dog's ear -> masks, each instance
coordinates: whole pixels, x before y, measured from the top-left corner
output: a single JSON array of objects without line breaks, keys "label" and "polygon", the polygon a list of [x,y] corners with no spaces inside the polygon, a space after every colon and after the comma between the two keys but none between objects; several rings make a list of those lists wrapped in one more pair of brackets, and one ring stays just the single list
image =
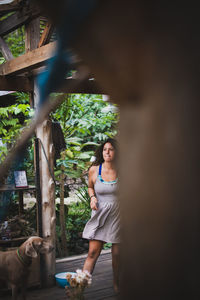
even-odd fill
[{"label": "dog's ear", "polygon": [[33,241],[28,241],[25,247],[25,253],[26,255],[34,258],[38,256],[38,254],[33,245]]}]

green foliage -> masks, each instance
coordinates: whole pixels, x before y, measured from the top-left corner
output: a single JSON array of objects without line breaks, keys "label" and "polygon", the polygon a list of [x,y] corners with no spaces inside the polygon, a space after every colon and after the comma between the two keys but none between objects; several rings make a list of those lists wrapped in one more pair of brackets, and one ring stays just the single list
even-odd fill
[{"label": "green foliage", "polygon": [[57,167],[55,171],[56,179],[61,173],[60,168],[62,164],[65,168],[65,174],[71,178],[81,178],[84,171],[88,169],[91,156],[94,155],[94,151],[101,141],[116,135],[117,131],[116,127],[118,120],[118,114],[111,111],[105,113],[105,108],[109,106],[110,104],[102,99],[102,95],[73,94],[66,97],[66,101],[61,104],[61,105],[52,116],[54,120],[59,122],[63,130],[64,135],[67,147],[65,153],[64,158],[57,160]]},{"label": "green foliage", "polygon": [[12,32],[8,35],[7,35],[5,40],[9,47],[14,57],[18,57],[20,55],[25,53],[25,49],[24,26],[22,26],[22,27]]},{"label": "green foliage", "polygon": [[[33,109],[31,109],[29,103],[28,105],[29,99],[28,94],[24,93],[15,93],[16,99],[16,104],[12,105],[8,107],[0,107],[0,137],[1,141],[0,146],[0,161],[2,161],[7,154],[9,149],[10,149],[21,131],[30,120],[33,114]],[[17,168],[25,169],[27,172],[27,178],[30,183],[34,183],[34,175],[33,166],[34,166],[33,162],[34,158],[32,141],[30,141],[27,146],[26,153],[24,153],[24,162]]]},{"label": "green foliage", "polygon": [[112,245],[111,243],[105,243],[103,247],[104,250],[110,249]]},{"label": "green foliage", "polygon": [[[24,26],[21,26],[23,27],[17,29],[14,31],[10,33],[6,36],[4,37],[5,41],[9,47],[14,57],[18,57],[20,55],[25,53],[25,42]],[[5,61],[2,55],[0,58],[0,63],[6,62]]]},{"label": "green foliage", "polygon": [[109,112],[104,112],[103,109],[104,108],[110,105],[110,104],[102,99],[102,95],[75,94],[71,94],[66,100],[53,115],[54,119],[60,122],[61,125],[64,130],[65,137],[75,136],[81,138],[84,143],[88,142],[88,141],[97,143],[106,139],[106,138],[115,136],[117,132],[116,125],[118,121],[118,117],[117,113]]},{"label": "green foliage", "polygon": [[8,150],[12,144],[16,139],[22,129],[27,123],[32,115],[32,111],[29,104],[17,104],[7,107],[0,107],[0,137],[4,143],[7,145],[0,146],[0,160],[1,160]]}]

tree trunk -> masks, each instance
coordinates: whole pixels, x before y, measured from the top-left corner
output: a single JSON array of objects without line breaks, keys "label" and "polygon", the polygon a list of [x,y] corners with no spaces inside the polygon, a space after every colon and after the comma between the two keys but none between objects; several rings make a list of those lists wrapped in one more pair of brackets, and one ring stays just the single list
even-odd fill
[{"label": "tree trunk", "polygon": [[[42,203],[42,236],[55,247],[56,243],[56,223],[55,200],[55,186],[54,181],[52,177],[53,173],[54,159],[54,150],[52,141],[51,126],[51,121],[48,119],[39,125],[36,131],[36,135],[39,140],[39,153],[40,161],[39,159],[40,171],[41,199]],[[55,284],[55,251],[50,252],[52,253],[41,255],[41,270],[42,286],[51,286]],[[38,103],[38,91],[36,86],[34,92],[34,101],[37,106]],[[51,174],[49,173],[51,169]]]},{"label": "tree trunk", "polygon": [[[55,185],[52,177],[50,173],[49,168],[53,171],[53,146],[51,138],[51,120],[45,120],[37,129],[37,136],[40,140],[40,170],[42,202],[42,227],[43,237],[55,246],[55,226],[56,222],[55,207]],[[42,283],[46,286],[50,286],[54,284],[55,264],[55,251],[51,252],[51,253],[43,255],[41,260],[43,265],[42,272]],[[46,152],[46,157],[44,156]]]}]

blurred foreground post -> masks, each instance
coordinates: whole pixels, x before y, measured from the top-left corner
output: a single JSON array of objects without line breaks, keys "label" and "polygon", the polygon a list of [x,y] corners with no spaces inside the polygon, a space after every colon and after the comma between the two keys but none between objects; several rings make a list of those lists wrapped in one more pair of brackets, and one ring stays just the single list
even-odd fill
[{"label": "blurred foreground post", "polygon": [[[199,177],[200,171],[200,145],[199,132],[200,122],[199,79],[200,25],[197,1],[186,2],[177,0],[173,1],[119,1],[101,1],[99,9],[85,25],[80,36],[75,38],[73,47],[78,53],[81,59],[89,66],[94,77],[102,87],[120,107],[120,134],[119,138],[120,150],[120,200],[122,216],[122,266],[123,266],[121,299],[156,299],[165,300],[200,299],[199,275],[200,265],[200,241],[199,237],[200,225]],[[59,3],[54,3],[52,7],[48,6],[52,13],[61,11],[61,7],[55,10]]]},{"label": "blurred foreground post", "polygon": [[119,132],[120,158],[120,187],[119,191],[122,216],[122,266],[123,266],[121,299],[156,299],[165,300],[200,299],[199,275],[200,265],[200,241],[199,237],[200,227],[199,175],[200,171],[200,145],[199,132],[200,124],[199,77],[199,63],[200,41],[199,36],[200,24],[195,0],[186,5],[183,1],[168,2],[156,1],[151,2],[145,1],[110,1],[96,14],[79,39],[74,45],[80,56],[90,67],[95,78],[120,107],[120,128]]}]

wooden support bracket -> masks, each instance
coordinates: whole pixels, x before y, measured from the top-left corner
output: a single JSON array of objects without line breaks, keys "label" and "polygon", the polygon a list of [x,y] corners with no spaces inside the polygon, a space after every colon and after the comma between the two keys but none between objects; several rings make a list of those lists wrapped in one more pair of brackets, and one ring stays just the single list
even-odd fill
[{"label": "wooden support bracket", "polygon": [[51,22],[47,22],[46,27],[45,27],[40,39],[38,46],[39,47],[43,46],[51,41],[50,40],[52,34],[54,30],[54,27]]},{"label": "wooden support bracket", "polygon": [[6,61],[10,60],[14,58],[7,44],[3,39],[3,38],[0,37],[0,50],[2,54]]}]

